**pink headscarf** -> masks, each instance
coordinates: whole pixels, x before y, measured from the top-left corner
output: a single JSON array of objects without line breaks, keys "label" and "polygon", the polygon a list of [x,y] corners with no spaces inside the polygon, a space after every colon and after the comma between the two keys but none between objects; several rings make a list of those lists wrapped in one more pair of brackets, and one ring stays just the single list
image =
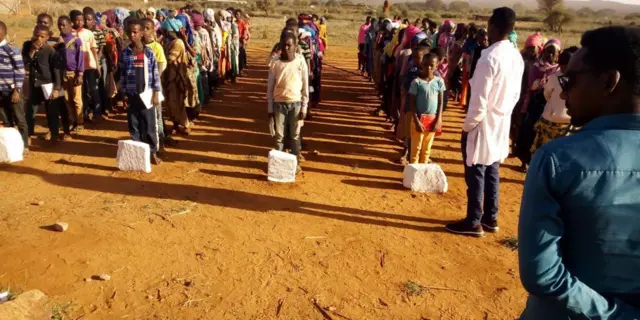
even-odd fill
[{"label": "pink headscarf", "polygon": [[415,26],[411,25],[405,29],[402,41],[402,47],[405,48],[409,47],[411,40],[414,36],[420,32],[421,32],[421,29]]},{"label": "pink headscarf", "polygon": [[544,43],[543,41],[543,37],[540,32],[535,32],[526,39],[525,44],[525,48],[529,47],[533,47],[537,48],[539,54],[543,47]]},{"label": "pink headscarf", "polygon": [[201,14],[197,13],[192,13],[191,16],[191,20],[194,27],[201,27],[205,25],[205,21],[203,16]]}]

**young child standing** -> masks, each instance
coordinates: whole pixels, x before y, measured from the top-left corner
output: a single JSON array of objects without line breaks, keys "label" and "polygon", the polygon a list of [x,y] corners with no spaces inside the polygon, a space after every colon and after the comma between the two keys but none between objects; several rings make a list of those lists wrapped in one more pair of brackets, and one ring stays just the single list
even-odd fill
[{"label": "young child standing", "polygon": [[128,125],[132,140],[147,143],[150,147],[152,164],[160,164],[161,160],[157,156],[158,145],[156,123],[156,112],[154,106],[159,105],[159,95],[161,88],[157,63],[152,49],[146,47],[143,43],[143,30],[142,23],[138,20],[132,20],[128,25],[126,33],[132,44],[123,50],[120,61],[120,93],[123,99],[127,99],[129,107],[127,111]]},{"label": "young child standing", "polygon": [[59,136],[58,116],[62,115],[63,130],[65,134],[69,134],[69,118],[67,110],[64,104],[64,98],[60,95],[62,86],[62,74],[63,70],[62,60],[55,50],[48,42],[50,35],[49,27],[38,25],[34,30],[32,39],[24,43],[23,50],[23,58],[26,69],[29,70],[29,90],[28,101],[26,105],[26,113],[29,135],[34,135],[36,110],[43,102],[46,110],[48,126],[50,130],[49,139],[52,143],[56,142]]},{"label": "young child standing", "polygon": [[269,118],[273,118],[275,125],[276,150],[283,151],[285,139],[293,141],[292,152],[295,156],[299,156],[301,147],[300,136],[300,120],[304,120],[306,116],[309,98],[308,81],[309,74],[306,62],[302,56],[296,54],[298,49],[296,34],[289,32],[282,32],[280,42],[281,53],[279,58],[275,58],[270,65],[267,94]]},{"label": "young child standing", "polygon": [[24,64],[19,49],[9,44],[6,38],[7,32],[7,27],[5,23],[0,20],[0,119],[4,124],[5,127],[13,127],[14,123],[18,125],[18,129],[22,137],[24,144],[25,152],[28,152],[28,128],[26,122],[22,96],[21,92],[25,76]]},{"label": "young child standing", "polygon": [[56,48],[57,53],[65,60],[65,71],[62,79],[62,83],[67,107],[72,129],[76,129],[83,126],[82,93],[82,88],[85,58],[82,49],[82,41],[72,33],[72,24],[71,19],[67,16],[62,16],[58,18],[58,27],[60,31],[62,42]]},{"label": "young child standing", "polygon": [[443,94],[446,88],[443,79],[435,75],[439,60],[436,54],[431,53],[423,57],[421,67],[422,71],[420,77],[414,80],[411,85],[409,92],[409,100],[410,110],[415,112],[411,126],[411,163],[415,164],[422,163],[420,164],[428,163],[432,144],[437,133],[441,131],[443,100]]},{"label": "young child standing", "polygon": [[[83,94],[82,98],[83,114],[83,120],[90,122],[97,121],[102,114],[101,111],[100,100],[98,88],[98,80],[99,76],[98,65],[99,60],[97,43],[93,32],[85,28],[85,19],[83,13],[78,10],[74,10],[69,13],[73,24],[73,34],[82,40],[82,49],[84,56],[84,67],[85,67],[82,86],[82,90]],[[85,126],[79,124],[75,131],[82,131]],[[93,117],[89,117],[90,110]]]},{"label": "young child standing", "polygon": [[[158,72],[160,78],[167,66],[167,60],[162,45],[155,41],[155,25],[153,19],[146,18],[142,20],[144,31],[143,41],[146,46],[152,50],[158,66]],[[164,148],[164,141],[165,137],[164,132],[164,123],[162,115],[162,106],[159,104],[154,106],[156,118],[156,122],[158,138],[158,152],[162,152]]]}]

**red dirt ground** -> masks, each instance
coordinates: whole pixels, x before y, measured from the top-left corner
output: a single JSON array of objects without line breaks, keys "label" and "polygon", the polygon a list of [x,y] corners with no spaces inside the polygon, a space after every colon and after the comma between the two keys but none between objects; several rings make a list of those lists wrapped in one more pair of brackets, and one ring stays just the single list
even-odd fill
[{"label": "red dirt ground", "polygon": [[[40,289],[61,304],[71,301],[69,319],[276,319],[280,303],[280,319],[324,319],[311,301],[316,297],[321,307],[334,307],[327,314],[334,319],[514,319],[523,309],[526,295],[519,282],[516,253],[499,242],[515,235],[524,174],[517,172],[515,163],[508,161],[501,169],[501,233],[478,239],[446,234],[443,224],[464,216],[466,201],[459,141],[462,111],[454,106],[445,115],[445,133],[434,143],[432,159],[443,167],[449,179],[449,192],[442,195],[413,194],[401,186],[402,167],[393,163],[401,149],[393,142],[385,119],[368,115],[378,103],[371,85],[358,76],[330,66],[325,66],[322,104],[303,129],[307,145],[303,173],[295,184],[274,184],[266,181],[266,156],[273,144],[267,128],[265,52],[251,50],[249,76],[219,90],[192,134],[169,151],[162,166],[154,166],[151,174],[119,172],[115,160],[117,140],[128,138],[125,114],[85,131],[76,139],[51,148],[37,141],[25,162],[0,166],[0,189],[4,190],[0,210],[0,285],[21,290]],[[325,63],[349,70],[357,69],[351,55],[330,51]],[[402,289],[409,279],[431,288],[419,296],[410,296]],[[61,234],[42,228],[58,221],[69,222],[69,230]],[[103,273],[111,274],[111,281],[84,280]]]}]

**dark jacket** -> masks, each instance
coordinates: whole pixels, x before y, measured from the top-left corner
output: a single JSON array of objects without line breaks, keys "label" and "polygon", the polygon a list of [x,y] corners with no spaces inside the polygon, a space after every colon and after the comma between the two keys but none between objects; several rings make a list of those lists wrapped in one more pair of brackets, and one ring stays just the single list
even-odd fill
[{"label": "dark jacket", "polygon": [[61,89],[62,85],[62,73],[64,69],[62,64],[62,60],[53,48],[49,44],[43,45],[31,58],[29,55],[32,45],[31,40],[24,43],[22,54],[25,66],[25,68],[29,75],[29,82],[31,87],[40,87],[44,84],[53,83],[54,89]]}]

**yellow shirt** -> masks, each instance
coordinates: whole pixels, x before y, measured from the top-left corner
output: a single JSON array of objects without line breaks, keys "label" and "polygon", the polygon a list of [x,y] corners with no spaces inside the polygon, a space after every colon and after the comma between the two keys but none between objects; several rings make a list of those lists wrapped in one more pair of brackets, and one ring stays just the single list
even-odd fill
[{"label": "yellow shirt", "polygon": [[166,64],[167,62],[163,47],[158,42],[154,41],[154,42],[145,45],[148,47],[152,50],[156,59],[157,63],[164,63]]},{"label": "yellow shirt", "polygon": [[81,50],[84,54],[85,60],[85,69],[97,69],[97,63],[96,58],[93,53],[91,49],[97,49],[97,44],[93,32],[87,29],[82,28],[80,32],[74,31],[73,34],[79,38],[82,42]]},{"label": "yellow shirt", "polygon": [[273,59],[270,68],[268,79],[268,88],[267,92],[268,108],[269,113],[273,112],[273,103],[286,103],[301,102],[302,111],[306,112],[309,98],[308,81],[308,70],[305,59],[301,55],[297,54],[293,61],[283,61],[278,57]]}]

